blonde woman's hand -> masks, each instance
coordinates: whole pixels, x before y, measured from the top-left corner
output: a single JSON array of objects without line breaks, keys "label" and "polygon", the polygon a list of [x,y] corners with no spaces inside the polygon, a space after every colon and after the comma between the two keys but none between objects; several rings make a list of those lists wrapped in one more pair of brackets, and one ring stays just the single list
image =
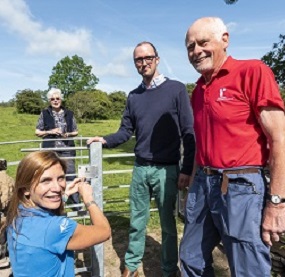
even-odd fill
[{"label": "blonde woman's hand", "polygon": [[73,181],[67,184],[65,189],[65,193],[67,196],[71,196],[70,195],[75,193],[78,192],[78,186],[81,181],[82,183],[82,178],[75,178]]},{"label": "blonde woman's hand", "polygon": [[85,203],[89,202],[93,200],[93,190],[90,184],[86,182],[83,181],[78,184],[78,191],[82,198],[84,203]]}]

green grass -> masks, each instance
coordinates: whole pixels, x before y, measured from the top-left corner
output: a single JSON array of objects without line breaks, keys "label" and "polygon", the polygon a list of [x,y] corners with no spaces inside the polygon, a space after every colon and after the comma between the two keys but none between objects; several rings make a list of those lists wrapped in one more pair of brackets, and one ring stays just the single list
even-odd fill
[{"label": "green grass", "polygon": [[[20,151],[24,148],[35,148],[39,147],[41,140],[34,135],[36,123],[37,125],[38,115],[17,114],[14,108],[8,107],[0,107],[0,157],[5,159],[9,162],[13,162],[21,160],[26,154]],[[120,203],[129,197],[129,188],[116,188],[112,189],[104,189],[104,202],[114,201],[118,201],[119,203],[112,203],[103,205],[106,212],[126,212],[118,217],[114,216],[111,223],[128,225],[129,220],[128,216],[129,204],[125,202]],[[79,136],[86,137],[91,137],[96,135],[101,136],[115,132],[119,128],[120,120],[99,120],[92,123],[78,124]],[[134,158],[132,157],[124,157],[122,158],[107,158],[103,159],[103,170],[132,169]],[[131,173],[118,174],[103,175],[103,183],[104,187],[130,184],[131,178]],[[134,146],[134,139],[131,139],[130,141],[114,149],[103,149],[103,154],[128,153],[132,153]],[[150,219],[149,227],[154,228],[159,226],[159,221],[157,213],[153,212]],[[7,172],[10,176],[15,177],[16,167],[11,165],[8,168]],[[28,142],[13,144],[1,144],[4,142],[23,141],[21,140],[38,140],[35,142]],[[88,163],[88,160],[77,160],[77,164],[84,164]],[[86,141],[82,141],[82,145],[86,145]],[[88,155],[85,151],[82,155]],[[81,155],[77,152],[77,156]],[[77,142],[78,146],[81,143]],[[127,220],[121,220],[125,218]]]},{"label": "green grass", "polygon": [[[0,154],[0,158],[4,158],[9,162],[19,161],[27,154],[20,151],[23,148],[35,148],[39,147],[41,141],[42,140],[35,136],[35,129],[39,115],[17,114],[14,108],[8,107],[0,107]],[[114,132],[119,128],[120,122],[119,120],[110,120],[106,121],[98,120],[91,124],[78,124],[79,136],[77,137],[91,137],[96,135],[103,136]],[[125,160],[128,158],[118,158],[110,160],[103,161],[104,170],[118,169],[121,165],[125,167],[132,164],[132,160]],[[133,151],[134,141],[130,141],[114,150],[103,150],[104,153],[118,153],[131,152]],[[1,144],[4,142],[23,141],[21,140],[37,140],[37,142],[28,142],[13,144]],[[8,174],[14,177],[16,167],[13,166],[8,168]],[[81,144],[86,145],[86,141],[84,139]],[[79,140],[76,145],[80,145]]]}]

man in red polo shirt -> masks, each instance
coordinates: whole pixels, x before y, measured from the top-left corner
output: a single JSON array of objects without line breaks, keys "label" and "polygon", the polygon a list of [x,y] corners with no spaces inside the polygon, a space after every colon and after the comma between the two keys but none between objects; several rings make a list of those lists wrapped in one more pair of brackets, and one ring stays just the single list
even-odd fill
[{"label": "man in red polo shirt", "polygon": [[[192,103],[194,114],[194,125],[197,149],[196,156],[196,174],[190,187],[186,203],[184,235],[180,247],[180,257],[183,276],[215,276],[212,264],[212,250],[222,240],[228,259],[232,276],[244,277],[255,276],[271,276],[270,247],[273,241],[278,241],[280,236],[285,230],[285,128],[284,105],[272,72],[268,67],[258,60],[236,60],[226,54],[229,41],[229,36],[226,26],[220,18],[201,18],[194,22],[187,31],[186,40],[189,61],[198,72],[202,74],[192,95]],[[271,178],[270,184],[266,183],[263,169],[269,159]],[[270,151],[266,148],[269,142]]]}]

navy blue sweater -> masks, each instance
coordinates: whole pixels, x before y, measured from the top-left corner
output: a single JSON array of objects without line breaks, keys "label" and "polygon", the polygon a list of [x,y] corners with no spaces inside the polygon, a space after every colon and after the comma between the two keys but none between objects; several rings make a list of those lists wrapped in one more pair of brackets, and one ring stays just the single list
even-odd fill
[{"label": "navy blue sweater", "polygon": [[191,175],[192,171],[195,151],[195,144],[193,126],[193,116],[189,98],[184,84],[177,81],[166,79],[167,80],[156,88],[152,89],[144,89],[141,85],[137,88],[129,93],[126,106],[119,130],[115,133],[103,138],[108,142],[104,147],[111,148],[115,147],[127,141],[135,132],[136,142],[134,151],[137,159],[162,164],[177,164],[180,159],[180,147],[182,138],[184,151],[181,172],[185,174]]}]

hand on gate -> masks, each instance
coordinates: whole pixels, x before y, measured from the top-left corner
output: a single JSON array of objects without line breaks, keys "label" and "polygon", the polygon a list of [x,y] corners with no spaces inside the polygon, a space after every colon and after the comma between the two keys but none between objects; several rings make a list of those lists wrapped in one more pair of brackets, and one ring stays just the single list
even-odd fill
[{"label": "hand on gate", "polygon": [[87,140],[87,145],[91,144],[93,142],[101,142],[102,144],[106,144],[106,140],[102,137],[96,136]]}]

